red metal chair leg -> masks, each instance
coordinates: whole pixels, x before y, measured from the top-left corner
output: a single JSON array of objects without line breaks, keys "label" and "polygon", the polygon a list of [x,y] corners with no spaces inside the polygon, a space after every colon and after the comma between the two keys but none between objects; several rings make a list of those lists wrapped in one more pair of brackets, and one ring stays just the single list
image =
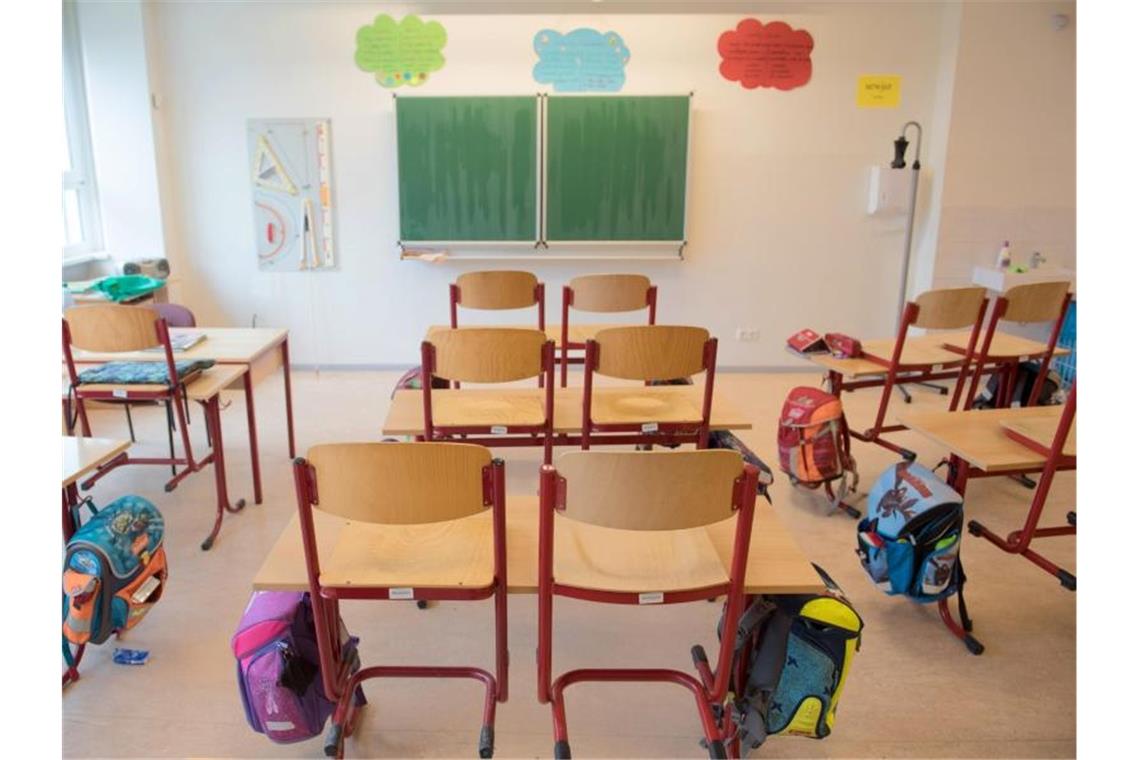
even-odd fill
[{"label": "red metal chair leg", "polygon": [[570,685],[581,682],[640,682],[673,683],[687,688],[694,695],[710,757],[722,758],[727,756],[724,744],[724,735],[713,712],[709,694],[701,683],[688,674],[678,671],[662,669],[580,669],[566,672],[551,685],[551,699],[555,741],[555,758],[570,757],[563,691]]},{"label": "red metal chair leg", "polygon": [[938,601],[938,608],[941,619],[951,634],[962,641],[971,654],[978,655],[982,654],[984,650],[984,645],[971,635],[972,625],[968,619],[960,623],[954,620],[948,606],[948,598],[943,598]]}]

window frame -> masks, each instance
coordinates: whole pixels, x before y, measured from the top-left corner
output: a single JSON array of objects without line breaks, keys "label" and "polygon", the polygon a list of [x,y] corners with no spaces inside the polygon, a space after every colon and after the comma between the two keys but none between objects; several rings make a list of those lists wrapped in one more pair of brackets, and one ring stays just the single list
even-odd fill
[{"label": "window frame", "polygon": [[71,159],[71,170],[62,172],[61,213],[65,214],[66,194],[70,191],[76,191],[82,235],[81,241],[69,245],[66,241],[65,220],[61,217],[62,256],[65,262],[90,257],[101,252],[103,247],[102,226],[91,139],[81,44],[78,32],[76,3],[72,0],[64,0],[63,5],[63,81],[64,115],[67,143]]}]

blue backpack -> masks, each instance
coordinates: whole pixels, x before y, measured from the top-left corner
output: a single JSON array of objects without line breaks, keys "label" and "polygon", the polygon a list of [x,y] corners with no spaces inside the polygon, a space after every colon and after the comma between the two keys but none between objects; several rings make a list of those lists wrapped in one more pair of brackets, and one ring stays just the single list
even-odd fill
[{"label": "blue backpack", "polygon": [[100,511],[77,531],[67,543],[63,574],[63,653],[69,666],[74,664],[68,645],[101,644],[114,633],[128,630],[138,623],[162,596],[167,577],[166,553],[163,545],[164,523],[161,513],[148,501],[138,496],[123,496]]},{"label": "blue backpack", "polygon": [[936,601],[960,592],[965,580],[959,555],[964,517],[963,498],[930,470],[913,462],[902,461],[882,473],[868,494],[868,514],[858,525],[858,554],[864,569],[878,588],[891,595],[901,594],[921,603]]}]

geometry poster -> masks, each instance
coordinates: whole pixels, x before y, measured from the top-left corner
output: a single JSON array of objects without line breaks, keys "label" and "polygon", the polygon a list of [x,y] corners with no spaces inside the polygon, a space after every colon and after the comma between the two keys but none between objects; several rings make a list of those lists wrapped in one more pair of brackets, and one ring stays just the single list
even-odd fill
[{"label": "geometry poster", "polygon": [[444,63],[442,52],[447,40],[445,28],[437,21],[424,22],[416,15],[407,15],[398,23],[388,14],[380,14],[370,26],[361,27],[356,34],[355,63],[364,71],[373,73],[377,82],[387,88],[422,85],[430,73],[441,69]]},{"label": "geometry poster", "polygon": [[249,119],[247,127],[254,224],[254,240],[260,269],[272,271],[300,271],[334,268],[333,229],[331,182],[330,124],[329,119]]},{"label": "geometry poster", "polygon": [[554,92],[619,92],[625,81],[625,67],[630,57],[630,52],[616,31],[603,33],[595,29],[580,28],[565,34],[549,29],[540,30],[534,37],[534,49],[540,59],[533,68],[533,76],[537,83],[553,85]]},{"label": "geometry poster", "polygon": [[810,80],[812,72],[811,53],[815,42],[806,30],[794,30],[786,23],[777,21],[765,24],[755,19],[743,19],[736,28],[720,34],[717,47],[722,59],[719,71],[725,79],[739,82],[746,90],[762,87],[786,91],[805,85]]}]

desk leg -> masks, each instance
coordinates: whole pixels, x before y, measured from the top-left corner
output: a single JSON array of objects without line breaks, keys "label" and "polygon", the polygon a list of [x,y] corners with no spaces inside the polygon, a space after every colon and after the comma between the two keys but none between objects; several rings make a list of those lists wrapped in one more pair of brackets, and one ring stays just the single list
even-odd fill
[{"label": "desk leg", "polygon": [[248,430],[255,503],[262,504],[262,493],[256,419],[254,404],[254,397],[252,385],[251,370],[247,369],[243,377],[243,383],[247,412],[247,424]]},{"label": "desk leg", "polygon": [[284,379],[286,413],[289,456],[292,460],[296,455],[295,450],[294,427],[292,405],[291,380],[288,340],[287,335],[280,345],[280,349]]},{"label": "desk leg", "polygon": [[212,430],[213,450],[209,456],[214,466],[217,501],[216,519],[210,534],[201,544],[202,551],[210,550],[220,530],[225,512],[238,512],[246,505],[244,499],[239,499],[235,505],[230,506],[227,489],[219,399],[219,394],[205,402],[207,420]]},{"label": "desk leg", "polygon": [[77,483],[72,483],[63,489],[62,498],[62,522],[64,543],[66,543],[74,534],[78,527],[75,522],[73,509],[79,502]]}]

